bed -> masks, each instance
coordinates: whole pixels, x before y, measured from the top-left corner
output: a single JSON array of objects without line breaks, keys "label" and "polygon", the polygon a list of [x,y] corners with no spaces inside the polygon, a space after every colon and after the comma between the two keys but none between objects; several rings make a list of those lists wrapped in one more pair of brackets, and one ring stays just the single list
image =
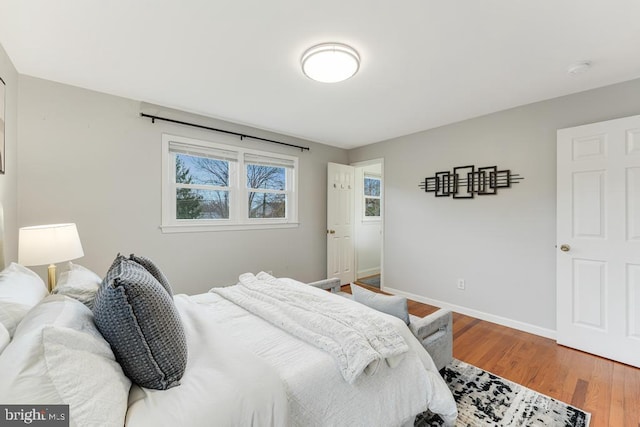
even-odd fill
[{"label": "bed", "polygon": [[[115,280],[110,272],[103,278],[77,264],[70,264],[69,271],[61,276],[56,294],[46,295],[41,279],[28,269],[13,263],[0,273],[0,326],[0,340],[0,362],[0,404],[69,404],[71,425],[81,426],[209,426],[390,426],[413,425],[414,416],[428,409],[452,424],[457,414],[454,400],[427,353],[402,320],[367,308],[353,301],[290,279],[278,279],[265,275],[243,275],[245,280],[256,280],[251,292],[261,299],[285,299],[294,307],[289,311],[277,301],[275,306],[261,307],[255,302],[241,301],[247,291],[241,279],[237,285],[193,296],[175,295],[165,298],[172,291],[157,268],[141,257],[134,261],[121,256],[120,265],[135,265],[137,280],[147,272],[155,290],[168,306],[154,305],[151,314],[174,309],[180,326],[177,337],[168,339],[169,347],[184,340],[186,351],[183,362],[172,356],[174,349],[154,350],[155,340],[144,342],[145,348],[155,354],[154,364],[169,363],[169,369],[183,368],[179,376],[165,375],[159,389],[138,385],[144,382],[128,372],[128,366],[107,328],[101,328],[99,304],[104,305],[103,288]],[[387,356],[363,358],[349,348],[334,346],[333,341],[357,342],[352,331],[339,333],[342,337],[327,339],[315,329],[319,323],[357,323],[360,318],[386,332],[372,339],[369,331],[358,332],[394,351],[387,353],[377,347],[377,352]],[[171,335],[171,327],[162,323],[154,326],[161,340]],[[308,329],[296,323],[285,325],[298,317],[309,318]],[[12,293],[30,293],[30,299],[5,296]],[[321,320],[314,306],[334,317]],[[126,322],[117,321],[114,329],[126,329]],[[21,306],[10,310],[11,304]]]}]

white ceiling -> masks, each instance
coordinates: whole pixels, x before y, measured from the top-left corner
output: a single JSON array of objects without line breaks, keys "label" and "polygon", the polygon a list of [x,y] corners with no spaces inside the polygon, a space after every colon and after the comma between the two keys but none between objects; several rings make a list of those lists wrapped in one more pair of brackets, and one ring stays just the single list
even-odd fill
[{"label": "white ceiling", "polygon": [[[520,105],[640,77],[640,0],[324,0],[316,2],[296,0],[0,0],[0,41],[20,73],[193,112],[345,148],[356,147]],[[302,53],[310,46],[331,40],[349,44],[358,51],[362,59],[359,73],[347,81],[331,85],[311,81],[302,74],[299,63]],[[568,75],[567,68],[578,60],[591,60],[594,66],[586,74]]]}]

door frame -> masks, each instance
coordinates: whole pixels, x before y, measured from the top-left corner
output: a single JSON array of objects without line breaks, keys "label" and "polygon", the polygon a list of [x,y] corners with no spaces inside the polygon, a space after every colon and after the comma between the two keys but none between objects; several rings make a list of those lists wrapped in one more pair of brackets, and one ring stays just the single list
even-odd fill
[{"label": "door frame", "polygon": [[[377,158],[373,159],[355,162],[348,164],[353,167],[358,168],[375,164],[380,164],[381,168],[381,204],[380,208],[381,218],[381,238],[380,261],[380,289],[384,291],[384,253],[385,231],[385,206],[386,202],[384,158]],[[357,280],[358,264],[358,250],[357,246],[354,246],[354,271]],[[354,227],[354,236],[357,243],[358,233],[357,227]],[[360,219],[354,209],[354,222]],[[357,191],[355,192],[353,197],[358,197]]]}]

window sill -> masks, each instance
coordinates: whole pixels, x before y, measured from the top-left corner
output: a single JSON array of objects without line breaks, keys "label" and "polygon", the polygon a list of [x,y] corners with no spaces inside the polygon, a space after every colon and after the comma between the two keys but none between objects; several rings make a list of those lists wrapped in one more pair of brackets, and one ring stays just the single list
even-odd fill
[{"label": "window sill", "polygon": [[269,229],[276,229],[297,228],[300,224],[297,222],[290,222],[286,223],[273,223],[251,224],[206,225],[202,224],[187,224],[165,225],[160,226],[162,233],[177,233],[200,232],[238,231],[243,231]]}]

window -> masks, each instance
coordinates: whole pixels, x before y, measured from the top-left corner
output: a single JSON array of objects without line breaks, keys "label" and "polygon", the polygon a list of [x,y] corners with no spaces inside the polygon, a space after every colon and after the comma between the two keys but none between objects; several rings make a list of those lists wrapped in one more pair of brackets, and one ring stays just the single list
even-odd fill
[{"label": "window", "polygon": [[248,192],[248,214],[249,218],[286,218],[287,192],[287,171],[293,167],[293,163],[289,160],[245,154],[245,160],[246,180]]},{"label": "window", "polygon": [[381,178],[368,175],[364,175],[364,215],[365,219],[379,219],[381,210]]},{"label": "window", "polygon": [[297,157],[265,152],[169,135],[163,135],[163,179],[162,230],[168,232],[287,227],[297,226]]}]

